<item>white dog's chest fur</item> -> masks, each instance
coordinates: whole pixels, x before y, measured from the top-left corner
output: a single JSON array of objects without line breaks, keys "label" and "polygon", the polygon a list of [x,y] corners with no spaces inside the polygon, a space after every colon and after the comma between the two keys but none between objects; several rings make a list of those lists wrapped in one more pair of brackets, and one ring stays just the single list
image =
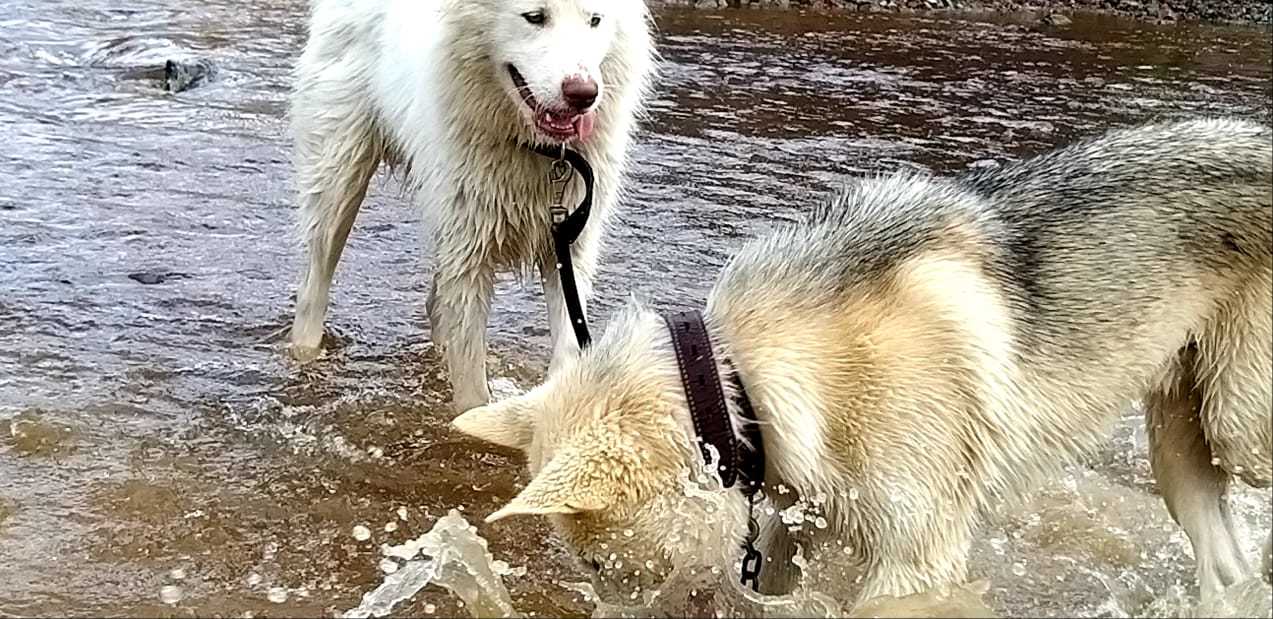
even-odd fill
[{"label": "white dog's chest fur", "polygon": [[[372,93],[387,133],[391,157],[405,164],[407,186],[412,190],[430,228],[442,236],[468,239],[472,259],[521,268],[551,254],[549,210],[554,198],[549,176],[551,161],[514,140],[519,110],[503,91],[490,89],[490,63],[472,62],[471,57],[485,53],[474,46],[498,44],[476,38],[452,12],[454,0],[392,0],[385,7]],[[601,228],[615,205],[624,159],[645,75],[622,75],[634,84],[613,83],[614,96],[599,105],[597,132],[586,143],[573,145],[592,164],[596,179],[590,230]],[[573,174],[562,198],[565,207],[574,209],[584,196],[582,179]],[[615,56],[649,57],[649,50],[617,49]]]}]

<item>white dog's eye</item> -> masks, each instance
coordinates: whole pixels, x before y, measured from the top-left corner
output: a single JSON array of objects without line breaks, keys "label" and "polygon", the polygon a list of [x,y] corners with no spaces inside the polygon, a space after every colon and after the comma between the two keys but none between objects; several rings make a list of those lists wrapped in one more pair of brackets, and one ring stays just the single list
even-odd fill
[{"label": "white dog's eye", "polygon": [[600,24],[602,17],[598,14],[593,14],[590,19],[589,23],[590,27],[595,28]]},{"label": "white dog's eye", "polygon": [[541,25],[545,23],[546,19],[545,13],[541,10],[525,12],[521,16],[529,23],[535,25]]}]

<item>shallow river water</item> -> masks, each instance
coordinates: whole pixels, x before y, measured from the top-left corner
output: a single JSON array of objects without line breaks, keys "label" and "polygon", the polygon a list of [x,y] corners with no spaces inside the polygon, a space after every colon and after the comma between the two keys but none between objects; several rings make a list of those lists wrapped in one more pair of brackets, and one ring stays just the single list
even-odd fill
[{"label": "shallow river water", "polygon": [[[268,335],[287,323],[300,254],[290,234],[293,215],[284,115],[290,67],[303,42],[304,0],[202,1],[11,0],[0,5],[0,482],[0,615],[332,615],[348,609],[383,580],[380,546],[417,537],[457,505],[476,522],[526,481],[520,458],[450,434],[445,381],[424,320],[427,242],[396,181],[380,178],[358,222],[337,278],[329,324],[337,347],[315,365],[294,367]],[[1269,120],[1270,46],[1268,30],[1145,24],[1079,17],[1069,30],[1040,34],[1010,20],[667,11],[657,17],[664,73],[636,151],[631,197],[607,247],[595,305],[598,328],[614,306],[635,292],[662,308],[700,303],[715,272],[740,242],[812,207],[845,175],[915,166],[949,172],[1023,155],[1086,133],[1151,117],[1223,112]],[[1004,615],[1117,615],[1148,613],[1192,589],[1191,550],[1154,493],[1137,414],[1130,412],[1105,450],[988,526],[974,550],[972,576],[990,579],[989,603]],[[563,583],[582,577],[542,522],[515,521],[480,527],[493,555],[518,568],[507,578],[516,608],[535,615],[587,615],[592,607]],[[540,292],[506,279],[493,316],[492,366],[501,383],[526,386],[542,373],[548,342]],[[208,85],[175,95],[160,90],[152,74],[167,58],[208,58],[221,69]],[[1269,493],[1241,490],[1234,498],[1249,556],[1269,533]],[[462,613],[448,592],[429,588],[398,609],[407,615]]]}]

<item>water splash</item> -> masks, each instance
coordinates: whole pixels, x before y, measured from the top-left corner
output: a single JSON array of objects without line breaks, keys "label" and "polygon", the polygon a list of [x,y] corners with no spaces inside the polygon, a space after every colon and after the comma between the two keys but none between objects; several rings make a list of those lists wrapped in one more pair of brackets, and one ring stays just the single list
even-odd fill
[{"label": "water splash", "polygon": [[1257,576],[1235,584],[1227,588],[1220,594],[1200,602],[1191,599],[1179,588],[1164,594],[1153,601],[1140,616],[1188,619],[1192,618],[1239,617],[1273,617],[1273,588],[1261,577]]},{"label": "water splash", "polygon": [[[998,617],[983,598],[991,587],[985,579],[902,597],[881,597],[859,603],[856,607],[844,606],[831,596],[804,584],[791,594],[776,596],[760,595],[740,585],[731,569],[675,569],[656,590],[643,591],[638,599],[624,604],[602,598],[590,582],[564,582],[559,584],[595,606],[591,616],[639,619],[688,616],[735,617],[940,617],[945,616]],[[462,600],[472,617],[526,617],[514,607],[501,577],[514,573],[525,574],[525,568],[513,569],[490,553],[486,542],[457,510],[452,510],[427,533],[397,546],[384,545],[382,563],[394,563],[380,586],[364,595],[361,605],[342,614],[346,618],[382,617],[430,584],[446,588]],[[1273,589],[1260,577],[1231,586],[1222,596],[1201,603],[1191,600],[1181,588],[1160,595],[1137,615],[1156,617],[1273,617]],[[721,489],[687,480],[685,491],[717,498]],[[1105,609],[1107,616],[1129,616],[1117,603]],[[1110,602],[1120,597],[1111,589]],[[1096,574],[1105,584],[1110,584],[1103,574]]]},{"label": "water splash", "polygon": [[505,563],[495,560],[487,548],[487,543],[456,509],[439,520],[431,530],[417,538],[396,546],[383,546],[382,550],[386,560],[400,565],[388,573],[380,586],[364,595],[360,605],[344,613],[343,618],[385,617],[396,605],[413,597],[428,584],[445,587],[461,599],[473,617],[523,617],[512,605],[510,596],[501,579],[504,575],[514,572]]},{"label": "water splash", "polygon": [[769,596],[758,594],[743,587],[732,578],[732,572],[727,578],[710,570],[699,570],[695,572],[673,572],[659,589],[644,593],[641,605],[618,604],[602,599],[591,584],[582,582],[562,583],[565,588],[581,593],[585,601],[595,605],[592,615],[593,619],[612,618],[638,619],[693,616],[722,618],[747,617],[783,618],[788,617],[824,618],[845,616],[842,607],[827,595],[803,588],[789,595]]}]

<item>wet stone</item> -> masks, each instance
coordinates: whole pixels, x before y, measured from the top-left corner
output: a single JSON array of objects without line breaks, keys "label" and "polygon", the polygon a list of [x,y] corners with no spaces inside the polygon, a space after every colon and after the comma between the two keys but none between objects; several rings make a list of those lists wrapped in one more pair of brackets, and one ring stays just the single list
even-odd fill
[{"label": "wet stone", "polygon": [[1051,13],[1041,18],[1040,23],[1043,25],[1053,27],[1068,27],[1073,23],[1070,17],[1060,13]]},{"label": "wet stone", "polygon": [[73,446],[74,431],[69,426],[61,425],[48,420],[41,413],[33,411],[25,411],[0,425],[0,435],[7,434],[9,442],[19,454],[33,456],[49,456],[69,452]]},{"label": "wet stone", "polygon": [[166,90],[175,94],[204,84],[216,74],[216,67],[211,61],[204,59],[182,60],[169,59],[165,64],[162,86]]},{"label": "wet stone", "polygon": [[188,275],[181,273],[154,271],[139,272],[131,273],[127,277],[144,285],[155,285],[162,284],[172,279],[186,279]]}]

